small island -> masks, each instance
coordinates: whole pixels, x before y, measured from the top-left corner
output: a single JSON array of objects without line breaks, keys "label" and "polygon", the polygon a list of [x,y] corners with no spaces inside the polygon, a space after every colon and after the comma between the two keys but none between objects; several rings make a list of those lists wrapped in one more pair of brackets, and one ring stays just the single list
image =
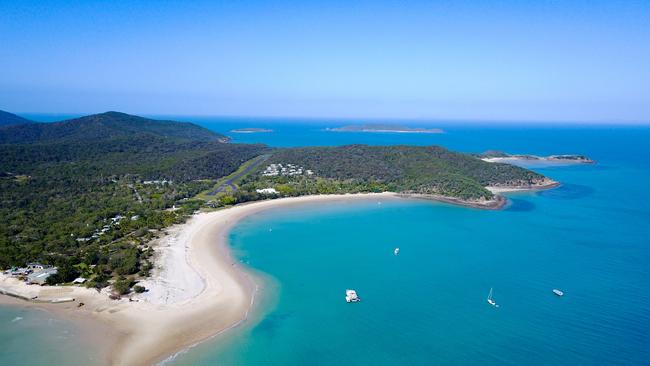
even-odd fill
[{"label": "small island", "polygon": [[420,133],[437,134],[444,133],[443,129],[435,128],[416,128],[399,125],[379,124],[365,124],[363,125],[348,125],[340,127],[330,128],[326,128],[326,131],[337,132],[359,132],[382,133]]},{"label": "small island", "polygon": [[596,162],[586,156],[577,154],[562,154],[545,156],[541,156],[525,154],[510,154],[499,151],[488,151],[478,155],[480,159],[487,162],[512,163],[518,162],[533,161],[553,163],[574,164],[595,164]]},{"label": "small island", "polygon": [[229,131],[232,133],[269,133],[274,131],[270,129],[260,128],[241,128],[239,129],[234,129]]}]

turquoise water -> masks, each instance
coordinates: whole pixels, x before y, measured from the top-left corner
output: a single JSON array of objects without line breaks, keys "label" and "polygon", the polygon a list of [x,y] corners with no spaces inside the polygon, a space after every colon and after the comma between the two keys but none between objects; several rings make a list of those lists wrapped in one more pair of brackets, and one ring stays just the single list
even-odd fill
[{"label": "turquoise water", "polygon": [[79,330],[69,321],[56,318],[46,311],[34,309],[27,309],[15,306],[0,306],[0,365],[64,365],[77,366],[99,364],[98,350],[96,344],[92,344],[83,339]]},{"label": "turquoise water", "polygon": [[[493,148],[514,152],[543,153],[573,152],[587,154],[600,161],[594,166],[535,167],[539,171],[564,183],[563,187],[550,191],[509,195],[514,204],[504,211],[484,211],[418,201],[365,202],[310,205],[297,209],[278,209],[247,218],[231,232],[231,245],[242,262],[275,278],[279,284],[276,304],[261,310],[265,317],[237,330],[228,338],[208,342],[177,358],[176,365],[322,365],[343,364],[386,365],[455,365],[459,364],[520,365],[641,365],[650,364],[650,207],[647,203],[650,155],[645,144],[650,138],[648,128],[518,129],[503,127],[484,130],[477,127],[425,139],[446,138],[453,148],[472,152]],[[343,300],[345,288],[355,288],[364,301],[347,305]],[[499,309],[488,305],[485,298],[492,286]],[[550,290],[560,287],[566,295],[559,299]],[[390,139],[392,135],[370,136],[363,139]],[[402,248],[398,257],[391,254],[395,246]]]},{"label": "turquoise water", "polygon": [[[565,185],[552,191],[509,195],[513,205],[502,211],[483,211],[421,201],[374,201],[314,205],[269,211],[245,219],[230,234],[232,246],[238,259],[273,280],[253,319],[229,333],[191,349],[170,363],[177,365],[327,365],[349,363],[368,365],[455,365],[459,364],[520,365],[650,365],[650,205],[648,199],[650,176],[650,127],[529,127],[429,124],[447,129],[444,135],[334,133],[321,130],[333,124],[327,121],[232,120],[197,118],[191,120],[221,133],[237,127],[271,127],[274,133],[236,135],[236,142],[263,142],[273,146],[367,144],[439,144],[458,151],[477,152],[491,149],[530,154],[581,153],[598,160],[597,166],[533,167]],[[32,364],[46,364],[20,342],[39,328],[14,329],[15,309],[0,308],[0,342],[11,346],[12,353],[0,352],[0,365],[25,358]],[[344,303],[345,288],[355,288],[364,301],[356,304]],[[66,347],[66,341],[37,336],[33,343]],[[490,307],[485,300],[491,286],[499,308]],[[554,287],[566,291],[561,299],[550,292]],[[399,257],[391,254],[395,246],[402,248]]]}]

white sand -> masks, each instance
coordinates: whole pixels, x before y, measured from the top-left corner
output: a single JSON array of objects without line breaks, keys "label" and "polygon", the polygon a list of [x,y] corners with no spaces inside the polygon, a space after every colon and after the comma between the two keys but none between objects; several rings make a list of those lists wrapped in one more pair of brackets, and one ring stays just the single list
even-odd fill
[{"label": "white sand", "polygon": [[155,265],[151,277],[138,283],[148,289],[148,291],[136,297],[154,304],[166,304],[182,302],[198,295],[205,287],[205,282],[195,269],[190,265],[187,257],[191,231],[182,229],[191,225],[191,221],[197,218],[193,217],[186,225],[177,225],[167,230],[167,235],[151,244],[155,251],[154,261]]},{"label": "white sand", "polygon": [[[222,210],[194,215],[187,223],[168,229],[168,235],[156,241],[156,267],[151,278],[143,282],[150,292],[132,296],[137,302],[129,302],[127,298],[117,301],[108,299],[108,289],[101,292],[79,287],[29,286],[12,278],[0,274],[0,289],[30,297],[37,296],[41,299],[53,299],[65,297],[75,297],[75,302],[56,304],[47,304],[19,301],[7,296],[0,296],[0,303],[9,303],[44,308],[62,316],[76,320],[92,334],[101,336],[99,342],[105,345],[106,363],[112,365],[144,365],[155,364],[176,353],[235,326],[246,319],[254,301],[257,285],[242,267],[232,260],[227,244],[227,234],[231,227],[244,217],[269,209],[309,203],[371,199],[377,200],[398,199],[394,193],[304,196],[249,203]],[[526,187],[525,190],[549,188],[558,184],[549,180],[537,187]],[[496,193],[514,190],[506,187],[486,187]],[[84,303],[84,307],[77,307],[80,302]]]},{"label": "white sand", "polygon": [[[30,286],[11,278],[0,275],[0,288],[26,296],[51,299],[65,297],[75,297],[75,302],[59,304],[46,304],[22,303],[44,308],[79,321],[89,328],[104,327],[102,343],[106,344],[107,365],[146,365],[158,362],[173,354],[235,326],[246,319],[253,302],[257,286],[252,279],[231,257],[226,244],[226,236],[231,227],[242,218],[255,213],[273,208],[306,203],[363,199],[390,199],[395,196],[391,193],[373,194],[310,196],[256,202],[214,212],[197,214],[184,224],[171,228],[168,236],[158,240],[157,255],[159,263],[151,278],[144,283],[150,292],[132,297],[139,302],[129,302],[126,298],[119,301],[108,300],[106,291],[99,293],[93,290],[77,287]],[[9,297],[0,295],[0,302],[17,302]],[[77,307],[80,302],[84,303],[84,307]]]}]

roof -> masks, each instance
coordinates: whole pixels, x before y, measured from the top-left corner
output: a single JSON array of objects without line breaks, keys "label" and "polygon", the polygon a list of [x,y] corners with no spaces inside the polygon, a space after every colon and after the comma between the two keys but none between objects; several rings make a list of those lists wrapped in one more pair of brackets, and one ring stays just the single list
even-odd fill
[{"label": "roof", "polygon": [[37,271],[32,273],[27,276],[27,282],[33,283],[44,284],[48,277],[58,272],[57,268],[53,267],[55,268],[47,268],[41,271]]}]

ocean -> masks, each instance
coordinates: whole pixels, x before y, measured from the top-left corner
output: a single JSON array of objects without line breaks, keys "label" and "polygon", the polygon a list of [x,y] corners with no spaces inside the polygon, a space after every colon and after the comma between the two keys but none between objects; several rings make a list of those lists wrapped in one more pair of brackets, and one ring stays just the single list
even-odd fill
[{"label": "ocean", "polygon": [[[324,132],[325,127],[340,126],[346,122],[191,118],[182,118],[234,137],[234,142],[261,142],[272,146],[337,145],[354,143],[440,145],[462,152],[493,150],[530,154],[585,154],[599,163],[592,165],[554,166],[537,165],[531,168],[563,183],[561,187],[548,191],[508,194],[512,204],[503,211],[487,211],[416,200],[310,204],[298,208],[269,210],[244,219],[229,235],[237,259],[274,283],[250,320],[226,334],[192,348],[167,363],[175,365],[328,365],[348,363],[371,365],[470,365],[650,365],[650,209],[647,186],[650,179],[650,127],[637,127],[482,124],[420,123],[430,127],[443,127],[445,134],[356,133]],[[0,337],[3,347],[37,328],[17,328],[22,321],[46,322],[40,313],[20,309],[20,322],[15,308],[0,307]],[[0,365],[22,359],[31,364],[43,364],[29,348],[15,346],[10,354],[0,351]],[[232,134],[230,128],[261,127],[274,129],[272,133]],[[356,289],[363,301],[349,305],[344,299],[346,288]],[[70,346],[70,341],[41,337],[34,344]],[[498,309],[485,302],[492,287]],[[559,298],[551,292],[556,287],[566,294]],[[398,256],[392,254],[395,247],[402,248]]]},{"label": "ocean", "polygon": [[77,366],[101,364],[101,357],[96,343],[82,337],[82,333],[71,321],[57,318],[46,311],[14,305],[0,305],[0,365],[62,365]]}]

